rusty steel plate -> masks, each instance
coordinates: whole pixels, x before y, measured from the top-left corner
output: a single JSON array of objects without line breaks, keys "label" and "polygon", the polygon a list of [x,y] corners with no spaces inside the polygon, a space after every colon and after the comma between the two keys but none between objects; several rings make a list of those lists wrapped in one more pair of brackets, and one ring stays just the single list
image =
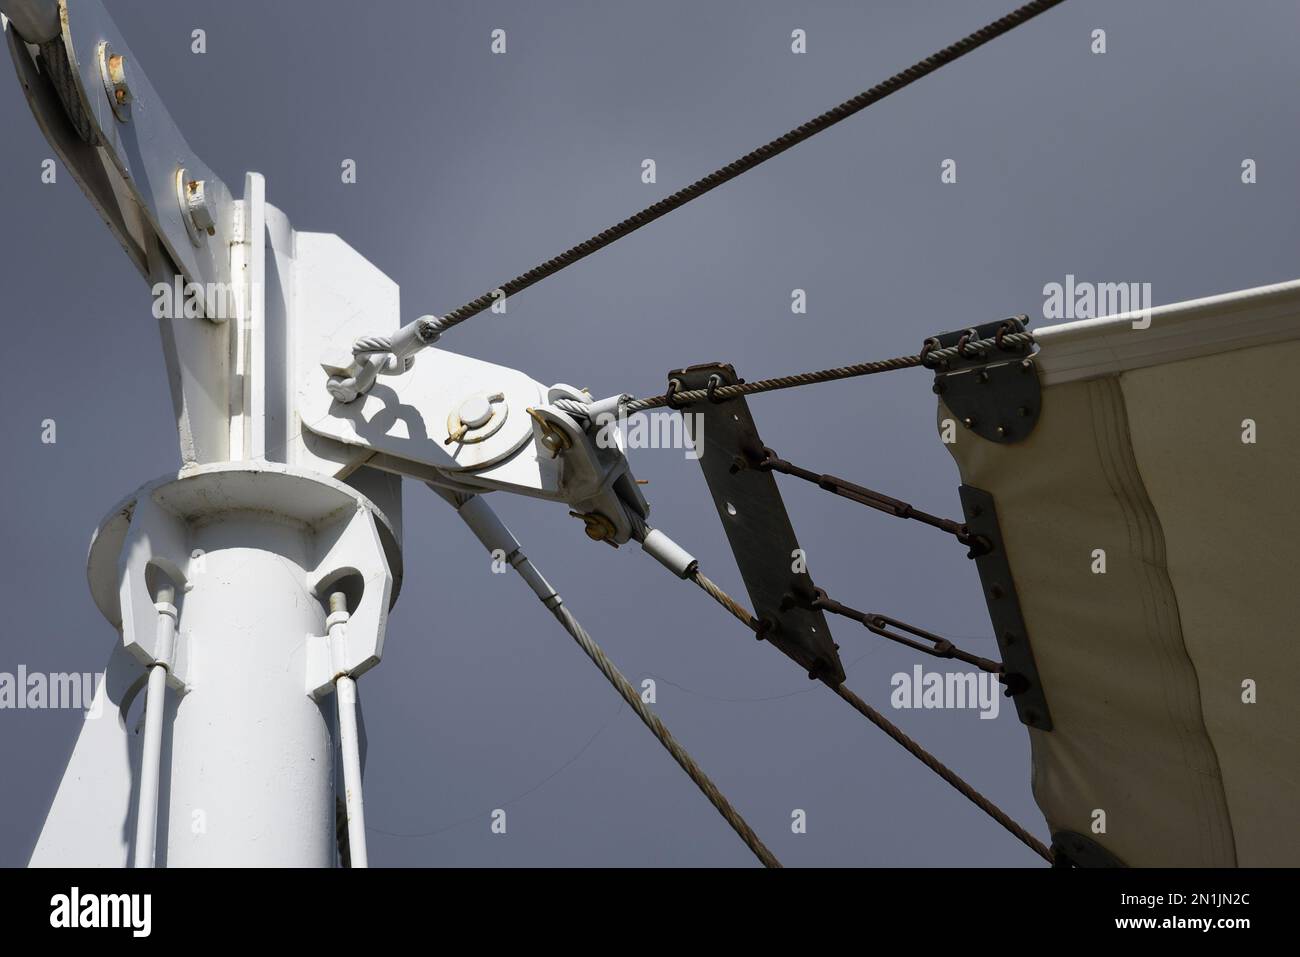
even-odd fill
[{"label": "rusty steel plate", "polygon": [[[806,569],[806,561],[796,562],[802,553],[773,475],[747,466],[761,457],[763,445],[743,396],[718,402],[701,401],[684,408],[688,431],[701,454],[699,459],[715,505],[734,554],[756,616],[768,624],[763,636],[810,674],[836,686],[846,678],[831,633],[821,612],[805,606],[814,598],[814,583],[806,570],[794,571],[799,565]],[[731,365],[703,364],[669,373],[682,390],[705,389],[711,377],[717,375],[719,386],[739,382]],[[704,425],[702,447],[697,437],[698,423]]]}]

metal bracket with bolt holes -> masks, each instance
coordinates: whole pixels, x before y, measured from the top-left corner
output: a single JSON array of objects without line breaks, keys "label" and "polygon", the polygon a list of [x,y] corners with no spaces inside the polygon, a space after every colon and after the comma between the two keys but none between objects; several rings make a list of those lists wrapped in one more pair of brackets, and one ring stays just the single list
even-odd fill
[{"label": "metal bracket with bolt holes", "polygon": [[[211,285],[231,283],[230,246],[235,230],[235,201],[226,185],[192,151],[101,0],[80,0],[68,6],[57,36],[44,49],[29,47],[11,26],[6,30],[12,57],[29,104],[48,141],[149,282],[168,281],[173,273],[192,284],[208,318],[222,320],[216,305],[208,301]],[[90,141],[78,134],[58,90],[72,98],[78,117],[86,117]],[[166,276],[154,276],[150,258],[156,259]],[[46,60],[52,43],[61,51],[56,60]],[[161,255],[151,256],[151,247],[160,247]]]},{"label": "metal bracket with bolt holes", "polygon": [[962,484],[959,491],[966,523],[971,532],[987,543],[988,550],[974,557],[1003,664],[1006,693],[1011,696],[1022,724],[1046,731],[1052,730],[1052,721],[1032,650],[1000,528],[993,496],[989,492]]},{"label": "metal bracket with bolt holes", "polygon": [[[352,339],[335,334],[333,360],[303,364],[298,383],[297,403],[305,434],[371,453],[364,459],[368,466],[431,483],[445,489],[471,493],[502,490],[565,503],[580,514],[600,516],[591,527],[602,529],[600,540],[619,545],[628,541],[633,531],[629,510],[644,519],[649,509],[634,480],[615,429],[602,431],[553,407],[554,401],[591,402],[586,393],[563,384],[545,387],[522,372],[434,348],[424,350],[416,363],[358,395],[350,402],[337,401],[326,388],[327,380],[347,358],[344,348]],[[365,358],[384,362],[385,355]]]},{"label": "metal bracket with bolt holes", "polygon": [[[813,676],[837,685],[846,678],[827,623],[820,611],[806,607],[815,597],[815,587],[806,569],[795,533],[773,475],[751,466],[762,458],[764,448],[744,397],[714,402],[698,402],[682,409],[713,500],[762,630],[760,637],[768,640]],[[712,378],[716,387],[740,382],[730,364],[703,364],[669,373],[679,391],[707,389]]]},{"label": "metal bracket with bolt holes", "polygon": [[[980,437],[999,443],[1015,443],[1023,440],[1032,432],[1041,410],[1041,388],[1032,356],[1032,343],[1016,346],[994,347],[984,353],[976,352],[947,360],[936,368],[933,388],[956,420]],[[949,347],[980,339],[997,337],[1000,328],[1005,334],[1025,331],[1024,323],[1018,317],[936,336],[938,347]]]},{"label": "metal bracket with bolt holes", "polygon": [[388,612],[394,599],[394,577],[381,533],[382,523],[371,509],[358,506],[349,512],[345,507],[337,510],[343,516],[322,528],[321,541],[327,543],[314,567],[308,570],[307,582],[312,595],[324,603],[334,588],[348,593],[346,625],[343,629],[306,639],[306,692],[318,698],[331,692],[336,678],[341,675],[357,678],[379,663],[382,656]]}]

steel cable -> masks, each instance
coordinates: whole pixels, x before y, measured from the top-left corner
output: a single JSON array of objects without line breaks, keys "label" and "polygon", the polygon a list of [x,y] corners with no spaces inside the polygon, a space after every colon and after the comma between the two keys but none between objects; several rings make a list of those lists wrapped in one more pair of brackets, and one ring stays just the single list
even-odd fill
[{"label": "steel cable", "polygon": [[[917,354],[798,374],[730,385],[721,385],[711,391],[705,389],[685,390],[625,402],[619,408],[628,415],[661,407],[675,408],[706,400],[718,402],[747,395],[915,367],[936,367],[959,355],[959,346],[951,346]],[[1008,350],[1033,343],[1034,338],[1030,331],[1003,335],[1001,347]],[[968,352],[997,348],[995,338],[968,341],[962,348]]]},{"label": "steel cable", "polygon": [[1065,0],[1034,0],[811,120],[596,235],[440,317],[425,317],[431,320],[428,331],[433,337],[485,310],[502,297],[509,297],[554,274],[659,218],[896,92],[1059,4]]},{"label": "steel cable", "polygon": [[[466,524],[489,552],[499,551],[506,561],[560,623],[624,700],[764,866],[768,868],[781,868],[781,864],[752,829],[659,718],[646,704],[635,689],[566,607],[561,597],[524,553],[518,541],[499,521],[479,496],[461,494],[430,485],[431,489],[451,503]],[[644,536],[645,527],[642,521],[640,525]]]},{"label": "steel cable", "polygon": [[841,684],[832,687],[835,693],[963,795],[1033,851],[1049,863],[1053,863],[1053,856],[1046,846],[970,785],[853,692]]},{"label": "steel cable", "polygon": [[782,868],[781,864],[693,759],[671,734],[656,714],[647,707],[633,687],[563,604],[557,604],[549,609],[637,715],[766,868]]},{"label": "steel cable", "polygon": [[756,632],[760,631],[761,624],[748,609],[739,603],[703,574],[697,567],[688,577],[720,605],[744,624]]},{"label": "steel cable", "polygon": [[[880,713],[843,685],[824,682],[839,696],[909,752],[1033,851],[1049,863],[1053,863],[1053,857],[1047,846],[1030,834],[1018,823]],[[697,570],[691,578],[716,601],[749,627],[758,633],[760,626],[758,620],[742,605]]]}]

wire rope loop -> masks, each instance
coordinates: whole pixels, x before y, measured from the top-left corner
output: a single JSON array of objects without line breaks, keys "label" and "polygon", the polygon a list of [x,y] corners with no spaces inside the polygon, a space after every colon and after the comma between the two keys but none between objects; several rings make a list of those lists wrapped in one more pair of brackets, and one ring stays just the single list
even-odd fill
[{"label": "wire rope loop", "polygon": [[671,410],[675,410],[684,407],[685,403],[678,405],[674,403],[674,399],[681,388],[680,380],[674,378],[670,378],[663,398],[666,406]]},{"label": "wire rope loop", "polygon": [[982,350],[975,348],[968,353],[967,349],[968,344],[972,341],[978,341],[979,337],[977,330],[970,328],[960,338],[957,344],[957,349],[958,355],[964,358],[974,358],[983,355]]},{"label": "wire rope loop", "polygon": [[927,361],[929,354],[940,346],[939,340],[935,337],[929,337],[924,341],[919,354],[919,360],[921,365],[928,368],[933,366]]},{"label": "wire rope loop", "polygon": [[994,337],[995,347],[1002,351],[1018,351],[1018,347],[1006,344],[1004,340],[1007,335],[1023,331],[1028,318],[1025,314],[1003,320],[999,325]]}]

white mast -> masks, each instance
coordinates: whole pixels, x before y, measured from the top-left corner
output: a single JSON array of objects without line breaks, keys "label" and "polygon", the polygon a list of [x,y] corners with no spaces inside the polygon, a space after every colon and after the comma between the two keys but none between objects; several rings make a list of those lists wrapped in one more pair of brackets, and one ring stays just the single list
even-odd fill
[{"label": "white mast", "polygon": [[[41,128],[153,290],[178,430],[182,467],[141,487],[112,509],[95,534],[87,570],[96,604],[123,636],[110,657],[100,694],[105,720],[86,722],[32,858],[33,865],[330,865],[337,861],[336,822],[346,816],[352,866],[366,863],[360,777],[364,756],[356,680],[381,658],[387,614],[400,586],[400,475],[428,482],[458,504],[479,493],[499,489],[567,503],[588,523],[588,534],[616,545],[630,541],[648,509],[619,446],[597,441],[596,412],[616,409],[618,396],[599,403],[568,385],[545,386],[521,372],[433,349],[415,352],[414,326],[401,327],[397,286],[335,235],[299,232],[266,199],[261,175],[247,174],[241,200],[192,152],[99,0],[78,1],[59,21],[54,0],[2,0],[16,15],[5,28],[19,78]],[[140,696],[149,699],[143,737],[124,721]],[[358,340],[385,345],[378,352],[353,347]]]}]

